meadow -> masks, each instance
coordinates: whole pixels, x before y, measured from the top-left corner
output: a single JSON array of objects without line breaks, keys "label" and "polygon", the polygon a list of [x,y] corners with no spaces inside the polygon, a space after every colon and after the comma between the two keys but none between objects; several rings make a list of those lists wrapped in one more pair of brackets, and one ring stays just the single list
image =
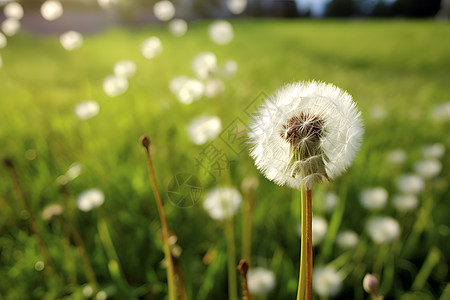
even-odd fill
[{"label": "meadow", "polygon": [[[314,266],[328,265],[339,271],[342,284],[334,299],[369,299],[361,284],[365,273],[374,273],[380,280],[380,293],[387,299],[450,299],[450,235],[449,170],[450,126],[448,113],[443,115],[437,105],[450,101],[450,26],[436,21],[381,20],[325,20],[231,19],[235,38],[227,45],[214,44],[208,37],[209,20],[191,22],[185,37],[172,36],[165,24],[114,28],[84,37],[82,48],[66,52],[55,35],[36,36],[21,32],[7,40],[9,45],[0,51],[3,62],[0,73],[0,154],[14,164],[22,189],[14,185],[9,167],[0,167],[0,299],[167,299],[167,286],[160,232],[161,225],[146,164],[145,152],[139,141],[141,134],[149,135],[155,173],[164,204],[169,229],[174,235],[177,263],[188,299],[227,299],[227,242],[224,223],[213,220],[203,208],[202,202],[209,191],[219,185],[234,186],[244,196],[244,203],[234,217],[235,266],[239,263],[244,248],[251,244],[251,266],[263,267],[273,272],[276,283],[273,289],[258,299],[294,299],[297,289],[300,240],[297,230],[300,219],[300,192],[276,185],[260,175],[248,153],[246,143],[235,139],[230,132],[238,127],[244,138],[251,113],[264,98],[286,83],[304,80],[319,80],[336,84],[352,95],[362,113],[365,129],[363,144],[353,164],[345,174],[329,183],[320,184],[313,191],[313,215],[322,217],[328,224],[324,238],[314,249]],[[204,51],[214,52],[219,65],[233,59],[239,67],[235,75],[222,77],[225,90],[212,98],[203,97],[189,104],[181,103],[168,87],[171,79],[180,75],[194,77],[191,60]],[[424,159],[424,147],[437,144],[447,152],[438,158],[443,170],[424,180],[424,189],[417,193],[418,206],[408,211],[400,211],[394,204],[400,176],[417,172],[416,164]],[[126,92],[115,97],[106,95],[102,87],[104,79],[113,73],[114,63],[125,59],[135,61],[137,68]],[[190,140],[187,127],[193,118],[212,114],[220,118],[223,130],[211,143],[197,145]],[[367,222],[376,216],[391,216],[401,225],[399,237],[387,243],[375,243],[367,231]],[[104,204],[89,211],[81,211],[76,204],[79,195],[92,187],[104,192]],[[388,194],[387,203],[376,209],[369,210],[361,204],[362,191],[381,186]],[[194,176],[197,189],[183,187],[181,194],[195,193],[190,203],[180,202],[173,197],[175,175]],[[160,37],[163,52],[150,60],[143,57],[140,50],[142,42],[151,36]],[[75,106],[84,100],[96,100],[100,106],[99,114],[82,121],[74,112]],[[337,235],[344,230],[353,230],[358,236],[357,244],[344,250],[336,245]],[[43,208],[55,202],[65,208],[63,213],[48,221],[42,218]],[[83,168],[79,176],[62,184],[59,179],[76,162]],[[213,161],[198,163],[210,145],[219,150]],[[329,210],[325,201],[327,193],[334,193],[340,200]],[[36,233],[36,224],[50,256],[43,257],[42,243]],[[399,162],[388,159],[393,150],[405,156]],[[251,219],[251,237],[242,231]],[[23,206],[21,190],[30,209]],[[86,285],[93,282],[98,283],[98,290]],[[253,177],[251,187],[242,182]],[[317,299],[327,299],[326,295],[316,295]]]}]

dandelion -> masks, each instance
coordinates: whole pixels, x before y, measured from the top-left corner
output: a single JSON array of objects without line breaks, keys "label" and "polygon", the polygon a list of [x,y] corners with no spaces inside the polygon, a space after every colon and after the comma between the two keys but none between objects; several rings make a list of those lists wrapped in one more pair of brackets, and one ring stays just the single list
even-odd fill
[{"label": "dandelion", "polygon": [[424,146],[422,149],[422,154],[424,158],[428,158],[441,159],[443,156],[445,152],[445,147],[443,144],[439,143],[435,143],[435,144]]},{"label": "dandelion", "polygon": [[120,0],[97,0],[98,3],[101,8],[106,9],[118,4],[118,1]]},{"label": "dandelion", "polygon": [[76,31],[70,31],[63,33],[60,37],[60,42],[62,46],[65,50],[70,51],[80,48],[83,42],[83,38],[82,34]]},{"label": "dandelion", "polygon": [[343,279],[340,273],[336,271],[333,267],[329,266],[322,266],[314,268],[313,287],[317,294],[323,297],[331,297],[336,296],[340,292],[342,287]]},{"label": "dandelion", "polygon": [[114,74],[118,77],[122,77],[129,78],[133,76],[136,72],[137,66],[136,68],[136,64],[133,61],[129,60],[122,60],[124,61],[119,61],[115,64],[114,69]]},{"label": "dandelion", "polygon": [[438,121],[446,121],[450,120],[450,102],[445,102],[437,105],[433,108],[432,115],[433,118]]},{"label": "dandelion", "polygon": [[0,49],[1,49],[7,46],[7,39],[4,34],[0,32]]},{"label": "dandelion", "polygon": [[195,119],[188,125],[187,130],[191,139],[196,145],[200,145],[205,143],[210,140],[212,140],[218,136],[222,129],[220,118],[216,116],[204,116]]},{"label": "dandelion", "polygon": [[185,35],[187,31],[188,27],[187,23],[185,20],[181,19],[173,19],[169,24],[169,29],[171,33],[175,36],[180,37]]},{"label": "dandelion", "polygon": [[344,250],[348,250],[352,249],[356,247],[359,241],[359,238],[357,233],[351,230],[344,230],[346,231],[339,232],[336,238],[336,243],[338,247]]},{"label": "dandelion", "polygon": [[325,194],[324,201],[324,211],[328,213],[332,212],[338,204],[339,198],[335,193],[329,192]]},{"label": "dandelion", "polygon": [[393,198],[393,205],[398,211],[405,212],[413,210],[417,208],[418,204],[418,200],[417,196],[413,195],[398,195]]},{"label": "dandelion", "polygon": [[397,186],[400,191],[404,194],[412,194],[416,195],[421,193],[423,191],[424,187],[424,182],[422,178],[420,176],[412,174],[405,174],[398,178],[397,182]]},{"label": "dandelion", "polygon": [[230,77],[234,75],[235,75],[238,70],[238,65],[236,61],[232,60],[229,60],[225,62],[223,66],[223,72],[225,77]]},{"label": "dandelion", "polygon": [[367,209],[370,210],[378,210],[382,208],[386,205],[388,197],[388,193],[387,190],[381,187],[374,187],[376,188],[367,189],[363,190],[360,196],[360,201],[362,206]]},{"label": "dandelion", "polygon": [[198,80],[193,78],[189,78],[185,76],[179,76],[172,79],[169,86],[171,90],[177,97],[180,102],[185,104],[189,104],[194,101],[198,100],[203,96],[205,88],[204,84]]},{"label": "dandelion", "polygon": [[367,222],[366,229],[369,235],[376,244],[384,244],[392,242],[398,239],[400,235],[400,226],[397,220],[396,220],[391,217],[377,217],[372,219]]},{"label": "dandelion", "polygon": [[40,10],[41,14],[43,18],[49,21],[52,21],[57,19],[61,17],[63,13],[63,7],[60,1],[51,0],[47,0],[41,5]]},{"label": "dandelion", "polygon": [[215,21],[210,25],[209,30],[209,35],[212,41],[217,44],[222,45],[224,45],[230,43],[234,36],[233,28],[231,24],[228,22],[224,20],[217,20],[219,21]]},{"label": "dandelion", "polygon": [[20,22],[16,19],[8,18],[4,20],[1,25],[2,31],[8,36],[13,36],[20,30],[21,26]]},{"label": "dandelion", "polygon": [[77,205],[80,210],[86,212],[90,211],[100,206],[104,203],[104,196],[103,192],[97,189],[89,189],[80,194],[77,199]]},{"label": "dandelion", "polygon": [[50,204],[46,206],[45,206],[42,212],[42,219],[45,221],[50,221],[63,213],[64,209],[60,204]]},{"label": "dandelion", "polygon": [[19,20],[20,20],[23,18],[24,12],[23,8],[19,3],[15,2],[10,2],[5,6],[3,10],[4,14],[5,17],[8,18]]},{"label": "dandelion", "polygon": [[271,292],[274,288],[276,283],[275,276],[273,272],[267,269],[260,267],[256,267],[250,269],[247,274],[248,288],[251,295],[259,296],[263,296]]},{"label": "dandelion", "polygon": [[244,12],[247,6],[247,0],[227,0],[226,3],[227,8],[234,14],[236,15],[240,14]]},{"label": "dandelion", "polygon": [[387,115],[387,112],[385,108],[380,106],[378,107],[372,108],[369,115],[372,120],[377,120],[377,121],[385,119]]},{"label": "dandelion", "polygon": [[154,36],[153,36],[144,41],[141,45],[141,52],[144,57],[148,59],[151,59],[162,52],[162,44],[159,38]]},{"label": "dandelion", "polygon": [[192,67],[194,72],[199,79],[206,79],[212,75],[213,74],[214,74],[217,68],[217,59],[216,55],[210,52],[204,52],[195,56],[192,61]]},{"label": "dandelion", "polygon": [[83,120],[91,118],[98,114],[99,110],[99,104],[95,101],[91,100],[89,101],[85,101],[75,106],[75,113],[77,117]]},{"label": "dandelion", "polygon": [[126,78],[113,75],[111,75],[104,80],[103,85],[103,89],[106,94],[110,97],[114,97],[122,94],[125,93],[128,88],[128,82]]},{"label": "dandelion", "polygon": [[168,21],[174,17],[175,13],[175,8],[172,2],[165,0],[157,2],[153,7],[153,10],[154,14],[158,20],[163,21]]},{"label": "dandelion", "polygon": [[80,163],[76,162],[75,162],[71,164],[69,168],[65,174],[65,176],[69,182],[77,178],[81,173],[83,169],[82,165]]},{"label": "dandelion", "polygon": [[400,165],[406,161],[407,155],[405,151],[401,149],[397,149],[395,150],[389,151],[386,156],[386,158],[389,163],[396,164]]},{"label": "dandelion", "polygon": [[207,98],[212,98],[216,96],[225,90],[225,86],[223,82],[219,79],[215,78],[216,79],[208,79],[205,83],[205,91],[204,93]]},{"label": "dandelion", "polygon": [[235,188],[227,187],[216,187],[207,194],[203,203],[204,208],[210,216],[212,218],[216,220],[223,220],[232,217],[236,213],[239,208],[242,201],[242,197],[240,193]]},{"label": "dandelion", "polygon": [[442,169],[442,163],[436,159],[426,159],[421,161],[420,161],[415,164],[414,167],[415,172],[423,178],[426,179],[430,179],[435,177],[439,175]]}]

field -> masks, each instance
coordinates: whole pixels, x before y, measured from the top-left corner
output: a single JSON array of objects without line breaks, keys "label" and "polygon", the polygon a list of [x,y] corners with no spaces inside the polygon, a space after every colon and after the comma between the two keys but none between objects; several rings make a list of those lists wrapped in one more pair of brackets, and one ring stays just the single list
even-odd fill
[{"label": "field", "polygon": [[[220,184],[238,188],[246,200],[234,218],[235,266],[240,261],[244,244],[251,240],[251,265],[272,270],[276,283],[272,291],[260,299],[294,299],[297,290],[300,240],[297,230],[300,219],[300,192],[276,185],[260,175],[248,153],[246,143],[238,142],[229,134],[237,126],[245,131],[252,112],[264,98],[286,83],[304,80],[318,80],[333,83],[349,92],[357,103],[365,125],[364,142],[353,164],[345,174],[329,183],[320,184],[313,189],[313,214],[327,219],[328,227],[324,240],[314,248],[314,266],[329,265],[338,270],[343,282],[335,299],[369,299],[361,284],[365,273],[374,273],[380,280],[380,293],[387,299],[450,299],[450,227],[449,154],[438,158],[443,170],[424,180],[426,186],[417,196],[419,206],[405,213],[395,208],[394,199],[399,192],[397,181],[402,175],[416,172],[414,165],[423,159],[423,147],[438,143],[450,149],[449,116],[437,118],[435,106],[450,100],[450,29],[447,23],[399,20],[389,21],[336,20],[316,21],[264,19],[260,20],[231,20],[235,37],[228,45],[217,45],[208,38],[209,21],[192,22],[185,37],[172,36],[165,25],[113,28],[105,32],[85,36],[82,47],[73,51],[63,50],[57,36],[33,36],[22,32],[8,40],[8,45],[0,52],[3,62],[0,74],[0,154],[12,162],[21,184],[20,189],[11,179],[11,167],[0,168],[0,299],[108,298],[113,299],[167,299],[167,285],[160,231],[161,225],[148,172],[144,149],[138,141],[142,134],[150,136],[152,159],[170,230],[176,235],[177,260],[188,299],[227,299],[227,249],[230,225],[212,219],[203,208],[202,202],[209,191]],[[170,79],[180,75],[194,77],[191,61],[197,54],[206,51],[216,54],[219,66],[232,59],[239,65],[236,74],[222,79],[226,90],[210,99],[204,97],[190,104],[180,103],[169,88]],[[125,59],[135,61],[137,68],[126,92],[115,97],[108,97],[102,89],[103,80],[113,73],[114,63]],[[223,132],[211,143],[196,145],[190,140],[187,129],[191,120],[202,115],[220,116]],[[392,242],[378,245],[367,233],[367,221],[377,216],[391,216],[400,223],[400,236]],[[376,210],[368,210],[360,204],[361,192],[373,187],[383,187],[388,193],[387,204]],[[78,195],[92,187],[101,190],[106,198],[103,205],[90,211],[80,211],[76,205]],[[174,177],[195,175],[197,190],[182,188],[182,194],[195,192],[189,203],[174,201]],[[140,52],[141,43],[151,36],[159,36],[164,50],[152,59],[145,59]],[[98,115],[81,121],[74,112],[75,105],[86,100],[96,100],[100,108]],[[354,249],[342,250],[336,244],[337,233],[347,229],[357,232],[359,239]],[[42,220],[42,209],[53,202],[62,205],[65,212],[49,221]],[[63,185],[58,179],[76,162],[82,166],[81,174]],[[327,192],[334,192],[339,198],[337,206],[328,212],[323,201]],[[407,157],[400,164],[386,159],[391,150],[403,150]],[[260,183],[253,192],[241,186],[244,179],[253,177]],[[213,161],[204,162],[204,154],[212,145],[219,150]],[[251,238],[242,232],[251,211]],[[98,282],[98,290],[90,292],[86,284]],[[246,201],[254,201],[254,209],[249,209]]]}]

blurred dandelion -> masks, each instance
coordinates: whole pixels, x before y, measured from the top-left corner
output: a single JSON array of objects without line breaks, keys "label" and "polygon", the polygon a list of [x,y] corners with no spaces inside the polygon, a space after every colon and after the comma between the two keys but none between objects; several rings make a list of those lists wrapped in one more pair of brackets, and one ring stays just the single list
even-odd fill
[{"label": "blurred dandelion", "polygon": [[212,218],[216,220],[223,220],[232,217],[236,213],[240,206],[242,201],[242,197],[238,190],[234,188],[228,187],[216,187],[207,194],[203,203],[204,208],[210,216]]},{"label": "blurred dandelion", "polygon": [[174,19],[169,22],[169,29],[171,33],[175,36],[180,37],[185,35],[188,29],[188,25],[186,21],[182,19]]},{"label": "blurred dandelion", "polygon": [[227,0],[226,3],[227,8],[234,14],[236,15],[240,14],[244,12],[247,6],[247,0]]},{"label": "blurred dandelion", "polygon": [[129,60],[123,60],[117,62],[114,67],[114,74],[119,77],[123,77],[128,78],[132,77],[136,72],[137,68],[135,63],[133,61]]},{"label": "blurred dandelion", "polygon": [[371,109],[369,115],[372,120],[376,120],[377,121],[385,119],[387,115],[387,112],[385,108],[381,106],[379,106]]},{"label": "blurred dandelion", "polygon": [[76,162],[75,162],[71,164],[69,168],[66,172],[65,175],[69,182],[77,178],[81,173],[83,169],[82,165],[80,163]]},{"label": "blurred dandelion", "polygon": [[339,201],[339,198],[335,193],[329,192],[325,194],[324,199],[324,206],[323,208],[325,212],[330,213],[335,209]]},{"label": "blurred dandelion", "polygon": [[234,33],[232,25],[227,21],[223,20],[217,20],[212,23],[209,28],[209,35],[212,41],[217,44],[222,45],[224,45],[230,43],[234,36]]},{"label": "blurred dandelion", "polygon": [[400,235],[400,226],[397,220],[391,217],[385,216],[383,217],[377,217],[369,220],[366,225],[366,229],[369,235],[373,241],[377,244],[384,244],[392,242],[398,239]]},{"label": "blurred dandelion", "polygon": [[11,2],[7,4],[6,4],[3,10],[4,15],[6,18],[17,19],[15,20],[20,20],[23,18],[24,12],[23,8],[19,3],[15,2]]},{"label": "blurred dandelion", "polygon": [[157,55],[161,53],[162,53],[163,47],[162,49],[162,44],[159,38],[155,36],[153,36],[144,41],[141,45],[141,52],[144,57],[148,59],[152,59],[153,58]]},{"label": "blurred dandelion", "polygon": [[34,266],[35,270],[41,272],[39,271],[43,271],[45,267],[45,263],[42,261],[40,260],[36,262]]},{"label": "blurred dandelion", "polygon": [[98,103],[96,101],[90,100],[89,101],[85,101],[76,105],[75,110],[75,114],[76,114],[78,118],[82,119],[82,120],[91,118],[98,114],[100,108]]},{"label": "blurred dandelion", "polygon": [[189,104],[194,101],[198,100],[203,96],[205,88],[204,84],[198,80],[193,78],[189,78],[185,76],[180,76],[173,78],[170,82],[169,86],[171,91],[175,94],[180,102],[185,104]]},{"label": "blurred dandelion", "polygon": [[404,194],[412,194],[416,195],[421,193],[423,191],[424,187],[424,183],[423,179],[419,176],[414,174],[405,174],[401,176],[400,176],[397,181],[397,186],[400,191]]},{"label": "blurred dandelion", "polygon": [[250,268],[247,274],[248,288],[251,295],[262,296],[266,295],[271,292],[274,288],[276,283],[275,276],[273,272],[267,269],[260,267]]},{"label": "blurred dandelion", "polygon": [[445,152],[445,147],[443,144],[439,143],[434,143],[436,144],[427,145],[422,148],[422,154],[424,158],[428,158],[441,159],[443,156]]},{"label": "blurred dandelion", "polygon": [[348,250],[352,249],[356,247],[359,241],[359,238],[357,233],[351,230],[345,230],[340,232],[339,232],[336,238],[336,242],[337,246],[343,250]]},{"label": "blurred dandelion", "polygon": [[382,208],[386,205],[388,197],[388,193],[387,190],[381,187],[376,187],[374,188],[366,189],[361,192],[360,199],[361,205],[365,208],[369,210],[378,210]]},{"label": "blurred dandelion", "polygon": [[440,121],[446,121],[450,120],[450,102],[445,102],[434,106],[432,113],[432,116],[435,120]]},{"label": "blurred dandelion", "polygon": [[194,72],[199,79],[206,79],[216,72],[217,66],[217,58],[215,54],[210,52],[204,52],[195,56],[192,61],[192,67]]},{"label": "blurred dandelion", "polygon": [[64,209],[61,204],[50,204],[46,206],[45,206],[43,210],[42,211],[42,219],[45,221],[50,221],[52,220],[63,213]]},{"label": "blurred dandelion", "polygon": [[324,239],[326,235],[328,229],[328,225],[326,220],[324,218],[316,216],[312,218],[312,245],[315,246],[319,245]]},{"label": "blurred dandelion", "polygon": [[3,64],[3,60],[0,54],[0,70],[2,68]]},{"label": "blurred dandelion", "polygon": [[396,195],[393,199],[393,205],[397,210],[401,212],[405,212],[413,210],[417,208],[418,204],[418,200],[417,196],[413,195]]},{"label": "blurred dandelion", "polygon": [[388,162],[394,164],[399,164],[397,165],[403,164],[406,160],[407,156],[406,151],[405,151],[401,149],[395,149],[397,150],[392,150],[387,153],[386,158]]},{"label": "blurred dandelion", "polygon": [[187,130],[191,139],[196,145],[200,145],[205,143],[210,140],[212,140],[218,136],[222,129],[220,118],[216,116],[204,116],[195,119],[188,125]]},{"label": "blurred dandelion", "polygon": [[2,31],[8,36],[13,36],[21,29],[21,25],[19,20],[10,18],[8,18],[4,20],[1,25]]},{"label": "blurred dandelion", "polygon": [[4,34],[0,32],[0,49],[1,49],[7,46],[7,39]]},{"label": "blurred dandelion", "polygon": [[125,93],[128,88],[128,81],[126,78],[113,75],[111,75],[106,78],[103,83],[103,89],[106,94],[111,97],[114,97],[122,94]]},{"label": "blurred dandelion", "polygon": [[337,295],[341,290],[343,282],[343,279],[340,273],[336,271],[333,267],[329,266],[320,266],[314,268],[313,287],[316,292],[319,296],[326,297],[332,297]]},{"label": "blurred dandelion", "polygon": [[62,46],[65,50],[71,51],[77,49],[81,47],[83,42],[83,38],[82,34],[76,31],[70,31],[63,33],[60,37],[60,42]]},{"label": "blurred dandelion", "polygon": [[225,90],[225,86],[223,82],[219,79],[217,78],[213,78],[215,79],[210,79],[206,80],[205,85],[205,91],[204,93],[207,98],[213,98],[217,96],[217,95],[221,93]]},{"label": "blurred dandelion", "polygon": [[227,60],[223,65],[221,69],[222,72],[221,72],[224,77],[230,77],[236,74],[238,70],[238,65],[236,61],[232,60]]},{"label": "blurred dandelion", "polygon": [[107,9],[113,6],[118,4],[119,0],[97,0],[98,3],[101,8],[106,9]]},{"label": "blurred dandelion", "polygon": [[63,7],[60,1],[52,0],[47,0],[41,5],[40,10],[41,14],[43,18],[49,21],[52,21],[57,19],[61,17],[63,13]]},{"label": "blurred dandelion", "polygon": [[175,13],[175,8],[172,2],[171,2],[167,0],[157,2],[153,7],[153,10],[154,14],[158,20],[163,21],[168,21],[172,19],[174,17]]},{"label": "blurred dandelion", "polygon": [[425,179],[430,179],[435,177],[439,175],[442,169],[442,164],[439,160],[430,158],[418,162],[414,165],[414,169],[416,173]]},{"label": "blurred dandelion", "polygon": [[80,210],[86,212],[90,211],[96,208],[101,206],[104,202],[104,196],[103,192],[98,189],[89,189],[80,194],[77,199],[77,205]]}]

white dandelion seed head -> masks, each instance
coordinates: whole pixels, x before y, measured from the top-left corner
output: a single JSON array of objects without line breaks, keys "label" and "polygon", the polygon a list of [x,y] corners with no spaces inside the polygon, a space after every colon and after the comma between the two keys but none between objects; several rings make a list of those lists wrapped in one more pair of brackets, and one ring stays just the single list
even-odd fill
[{"label": "white dandelion seed head", "polygon": [[103,83],[103,89],[106,94],[110,97],[115,97],[124,93],[125,93],[128,88],[128,82],[127,78],[119,76],[111,75],[106,78]]},{"label": "white dandelion seed head", "polygon": [[366,225],[366,229],[369,235],[373,241],[377,244],[383,244],[390,243],[398,239],[400,235],[400,226],[397,220],[391,217],[377,217],[372,219],[368,221]]},{"label": "white dandelion seed head", "polygon": [[52,21],[57,19],[61,17],[63,13],[63,7],[60,1],[51,0],[47,0],[42,4],[40,8],[40,12],[43,18],[49,21]]},{"label": "white dandelion seed head", "polygon": [[217,58],[215,54],[210,52],[204,52],[195,56],[192,61],[192,67],[194,72],[199,79],[206,79],[216,72],[217,66]]},{"label": "white dandelion seed head", "polygon": [[450,120],[450,102],[445,102],[434,106],[432,113],[432,116],[435,120],[440,121],[446,121]]},{"label": "white dandelion seed head", "polygon": [[361,205],[365,208],[369,210],[378,210],[384,207],[385,207],[388,198],[388,194],[387,190],[381,187],[376,187],[374,188],[366,189],[362,191],[360,195],[360,199]]},{"label": "white dandelion seed head", "polygon": [[430,179],[435,177],[439,175],[442,169],[442,164],[439,160],[430,158],[431,159],[427,159],[417,162],[414,166],[415,173],[425,179]]},{"label": "white dandelion seed head", "polygon": [[315,291],[319,296],[326,297],[332,297],[337,295],[341,290],[343,282],[343,279],[340,273],[336,271],[333,267],[329,266],[322,266],[318,267],[315,267],[313,271],[313,287]]},{"label": "white dandelion seed head", "polygon": [[4,15],[6,18],[17,19],[15,20],[20,20],[23,18],[24,12],[22,5],[16,2],[11,2],[7,4],[6,4],[3,9]]},{"label": "white dandelion seed head", "polygon": [[21,28],[21,24],[19,20],[10,18],[8,18],[4,20],[1,25],[2,31],[8,36],[14,36]]},{"label": "white dandelion seed head", "polygon": [[336,243],[338,247],[344,250],[349,250],[354,248],[358,245],[359,239],[358,234],[355,232],[351,230],[347,230],[339,232],[336,238]]},{"label": "white dandelion seed head", "polygon": [[209,27],[209,35],[212,41],[217,44],[222,45],[224,45],[230,43],[234,36],[234,33],[232,25],[227,21],[223,20],[217,20],[212,23]]},{"label": "white dandelion seed head", "polygon": [[106,9],[118,4],[119,2],[119,0],[97,0],[98,3],[101,8]]},{"label": "white dandelion seed head", "polygon": [[222,129],[221,122],[220,118],[216,116],[202,116],[191,121],[189,125],[187,126],[187,130],[191,140],[197,145],[201,145],[209,141],[214,139],[218,136]]},{"label": "white dandelion seed head", "polygon": [[197,79],[191,78],[184,76],[179,76],[172,79],[169,84],[169,87],[173,94],[175,94],[180,102],[185,104],[189,104],[194,101],[198,100],[203,96],[205,88],[203,83]]},{"label": "white dandelion seed head", "polygon": [[153,36],[144,41],[141,45],[141,52],[144,57],[148,59],[152,59],[153,58],[162,52],[163,49],[161,41],[158,37],[154,36]]},{"label": "white dandelion seed head", "polygon": [[182,19],[173,19],[169,24],[169,29],[171,33],[175,36],[180,37],[185,35],[188,29],[188,25],[186,21]]},{"label": "white dandelion seed head", "polygon": [[240,14],[244,12],[247,6],[247,0],[227,0],[226,5],[230,12],[236,15]]},{"label": "white dandelion seed head", "polygon": [[411,211],[417,208],[418,204],[418,200],[417,196],[413,195],[396,195],[393,199],[393,206],[399,211],[404,212]]},{"label": "white dandelion seed head", "polygon": [[94,291],[91,285],[89,284],[85,284],[87,285],[84,285],[82,289],[82,293],[85,298],[90,298],[93,294]]},{"label": "white dandelion seed head", "polygon": [[400,176],[397,181],[397,186],[400,191],[404,194],[416,194],[414,195],[420,194],[423,190],[425,185],[423,180],[420,176],[413,174],[407,174]]},{"label": "white dandelion seed head", "polygon": [[80,210],[86,212],[91,210],[100,206],[104,203],[104,195],[102,191],[98,189],[88,189],[79,195],[77,199],[77,205]]},{"label": "white dandelion seed head", "polygon": [[82,120],[91,118],[98,114],[100,108],[98,103],[96,101],[90,100],[89,101],[85,101],[75,106],[75,114],[76,114],[78,118],[82,119]]},{"label": "white dandelion seed head", "polygon": [[62,214],[64,210],[63,206],[62,206],[59,204],[53,203],[55,204],[50,204],[44,207],[43,211],[42,212],[42,219],[45,221],[50,221],[56,217]]},{"label": "white dandelion seed head", "polygon": [[240,206],[242,201],[242,197],[238,190],[234,188],[228,187],[216,187],[207,194],[203,203],[203,206],[206,211],[213,219],[217,220],[221,220],[232,217],[236,212]]},{"label": "white dandelion seed head", "polygon": [[328,213],[333,211],[337,205],[339,200],[339,198],[335,193],[329,192],[325,194],[324,199],[324,211]]},{"label": "white dandelion seed head", "polygon": [[129,60],[123,60],[117,62],[114,67],[114,74],[119,77],[123,77],[128,78],[132,77],[136,72],[137,68],[136,64],[133,61]]},{"label": "white dandelion seed head", "polygon": [[65,50],[71,51],[77,49],[81,47],[83,42],[83,38],[82,34],[76,31],[69,31],[62,34],[61,34],[60,38],[60,42],[62,46]]},{"label": "white dandelion seed head", "polygon": [[[326,235],[328,229],[328,225],[327,221],[323,218],[321,217],[316,216],[312,217],[312,245],[315,246],[319,245],[324,239]],[[297,232],[299,236],[301,236],[302,228],[301,223],[299,223],[297,228]]]},{"label": "white dandelion seed head", "polygon": [[225,90],[225,86],[222,80],[221,80],[217,78],[213,78],[215,79],[210,79],[206,80],[205,85],[205,89],[204,93],[207,98],[213,98],[217,96],[217,95],[221,93]]},{"label": "white dandelion seed head", "polygon": [[251,295],[260,296],[266,295],[271,292],[274,288],[276,283],[275,276],[273,272],[267,269],[260,267],[256,267],[254,268],[250,268],[247,274],[247,278],[248,288]]},{"label": "white dandelion seed head", "polygon": [[232,60],[229,60],[225,62],[223,68],[224,74],[226,77],[230,77],[236,74],[238,70],[238,65],[236,61]]},{"label": "white dandelion seed head", "polygon": [[174,17],[175,13],[175,8],[172,2],[171,2],[167,0],[163,0],[158,2],[153,6],[153,10],[154,14],[158,20],[163,21],[168,21],[172,19]]},{"label": "white dandelion seed head", "polygon": [[395,150],[389,151],[386,156],[387,161],[393,164],[398,164],[398,165],[402,164],[406,161],[407,157],[406,151],[405,151],[401,149],[397,149]]},{"label": "white dandelion seed head", "polygon": [[70,181],[76,179],[81,173],[83,169],[82,165],[80,163],[76,162],[75,162],[71,164],[69,168],[65,174],[66,179]]},{"label": "white dandelion seed head", "polygon": [[430,158],[441,159],[445,153],[445,147],[443,144],[439,143],[435,143],[435,144],[424,146],[422,149],[422,154],[424,158]]},{"label": "white dandelion seed head", "polygon": [[0,31],[0,49],[1,49],[7,46],[7,40],[6,36],[2,33]]},{"label": "white dandelion seed head", "polygon": [[331,84],[313,81],[314,82],[299,82],[286,85],[277,91],[274,96],[268,98],[263,104],[256,115],[252,119],[249,136],[251,147],[250,155],[254,158],[256,167],[269,179],[280,185],[286,185],[296,189],[302,186],[310,189],[315,182],[336,177],[345,171],[351,164],[360,145],[364,131],[360,115],[352,98],[348,93]]}]

